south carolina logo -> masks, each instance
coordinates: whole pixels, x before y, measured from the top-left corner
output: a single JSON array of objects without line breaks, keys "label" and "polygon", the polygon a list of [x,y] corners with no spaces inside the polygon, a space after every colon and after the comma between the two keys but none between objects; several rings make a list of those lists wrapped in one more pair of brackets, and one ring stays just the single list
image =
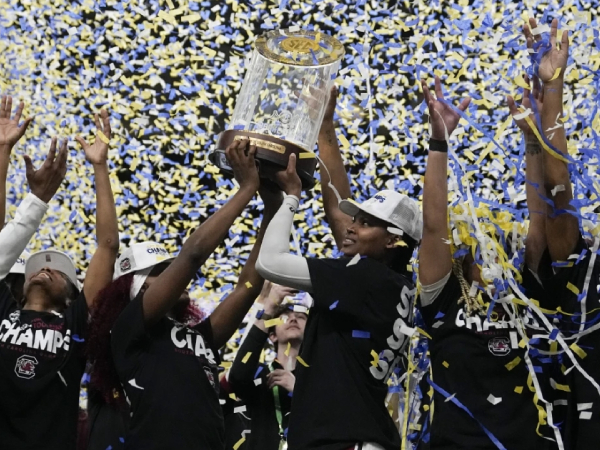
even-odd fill
[{"label": "south carolina logo", "polygon": [[503,356],[509,354],[511,350],[509,338],[505,337],[496,337],[488,340],[488,348],[493,355],[499,356]]},{"label": "south carolina logo", "polygon": [[126,258],[121,261],[120,266],[121,271],[123,272],[127,271],[131,269],[131,264],[129,258]]},{"label": "south carolina logo", "polygon": [[15,372],[17,376],[21,378],[30,379],[35,376],[35,366],[39,363],[35,357],[24,355],[17,359],[15,368]]}]

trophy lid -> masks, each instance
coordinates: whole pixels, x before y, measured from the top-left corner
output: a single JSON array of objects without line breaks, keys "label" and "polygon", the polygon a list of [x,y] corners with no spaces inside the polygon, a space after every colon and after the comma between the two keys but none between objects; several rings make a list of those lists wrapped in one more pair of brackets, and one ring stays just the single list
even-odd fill
[{"label": "trophy lid", "polygon": [[336,39],[322,32],[298,29],[293,31],[289,29],[283,30],[276,30],[265,33],[258,37],[256,41],[256,48],[261,55],[270,60],[285,64],[303,66],[320,66],[334,63],[343,57],[344,53],[343,45]]}]

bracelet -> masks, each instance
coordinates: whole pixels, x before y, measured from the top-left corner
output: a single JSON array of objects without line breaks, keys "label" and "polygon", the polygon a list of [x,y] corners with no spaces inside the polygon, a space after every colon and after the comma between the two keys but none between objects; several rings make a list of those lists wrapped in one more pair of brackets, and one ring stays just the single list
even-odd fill
[{"label": "bracelet", "polygon": [[446,153],[448,152],[448,145],[447,141],[443,140],[430,139],[429,142],[429,151],[434,151]]}]

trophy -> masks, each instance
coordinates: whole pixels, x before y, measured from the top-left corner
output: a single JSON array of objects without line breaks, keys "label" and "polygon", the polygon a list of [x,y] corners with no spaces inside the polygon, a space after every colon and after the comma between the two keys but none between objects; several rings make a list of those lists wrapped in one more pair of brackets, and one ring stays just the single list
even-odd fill
[{"label": "trophy", "polygon": [[225,154],[225,149],[236,140],[247,139],[257,148],[256,157],[261,178],[272,179],[275,173],[286,168],[290,154],[295,153],[297,157],[297,171],[305,190],[314,186],[314,173],[317,161],[314,149],[332,86],[344,54],[343,46],[338,40],[317,31],[287,29],[267,32],[257,38],[255,48],[250,56],[241,90],[238,96],[230,125],[218,138],[216,149],[209,155],[209,159],[223,172],[232,173]]}]

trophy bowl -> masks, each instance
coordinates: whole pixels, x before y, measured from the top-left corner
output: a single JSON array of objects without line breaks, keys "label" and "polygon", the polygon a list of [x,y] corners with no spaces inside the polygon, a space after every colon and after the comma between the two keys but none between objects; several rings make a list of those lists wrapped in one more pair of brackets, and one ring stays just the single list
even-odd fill
[{"label": "trophy bowl", "polygon": [[225,155],[225,148],[236,140],[249,139],[251,144],[257,147],[256,157],[261,177],[272,179],[275,173],[287,167],[289,155],[294,152],[297,156],[297,171],[302,181],[303,188],[308,189],[314,185],[314,174],[317,162],[316,155],[313,151],[329,98],[330,90],[338,71],[344,52],[343,46],[338,40],[318,31],[286,29],[267,32],[257,38],[254,50],[247,61],[247,69],[241,90],[238,96],[230,125],[218,138],[216,148],[208,157],[224,174],[232,172]]}]

